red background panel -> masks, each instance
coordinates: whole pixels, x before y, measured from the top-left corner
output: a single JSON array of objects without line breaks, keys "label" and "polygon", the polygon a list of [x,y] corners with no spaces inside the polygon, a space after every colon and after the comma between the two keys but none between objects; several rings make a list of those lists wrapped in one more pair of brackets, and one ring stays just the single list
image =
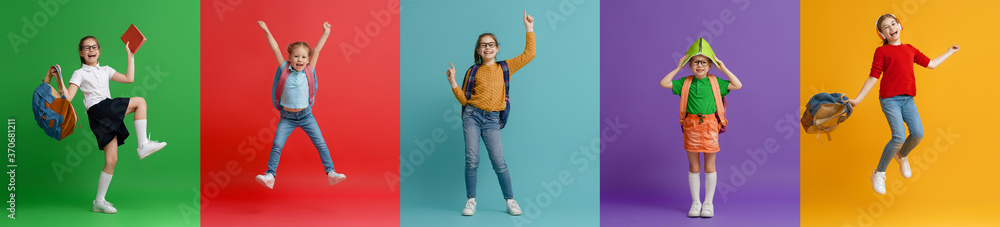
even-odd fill
[{"label": "red background panel", "polygon": [[[385,179],[399,174],[399,1],[237,1],[217,0],[201,2],[201,218],[203,226],[294,226],[305,225],[344,226],[399,226],[399,184]],[[349,176],[346,182],[328,187],[316,150],[304,132],[298,128],[291,134],[284,147],[274,189],[268,189],[255,182],[255,175],[264,174],[279,115],[271,104],[271,87],[276,63],[257,20],[265,21],[287,59],[286,45],[296,41],[304,41],[314,47],[322,32],[322,22],[332,23],[331,32],[317,65],[319,89],[313,111],[328,144],[336,170]]]}]

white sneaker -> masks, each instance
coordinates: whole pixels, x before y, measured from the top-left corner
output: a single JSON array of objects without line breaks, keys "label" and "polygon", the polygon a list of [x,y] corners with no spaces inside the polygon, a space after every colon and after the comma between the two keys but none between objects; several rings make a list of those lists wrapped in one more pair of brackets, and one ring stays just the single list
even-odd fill
[{"label": "white sneaker", "polygon": [[346,180],[346,175],[337,173],[332,171],[330,172],[329,172],[327,177],[328,181],[328,184],[331,186],[339,183],[345,180]]},{"label": "white sneaker", "polygon": [[469,198],[471,199],[468,199],[464,209],[462,211],[462,215],[465,216],[471,216],[475,214],[476,210],[476,204],[477,204],[474,198]]},{"label": "white sneaker", "polygon": [[702,208],[702,203],[698,202],[692,202],[692,204],[688,214],[688,217],[700,217]]},{"label": "white sneaker", "polygon": [[264,175],[257,175],[256,177],[256,181],[266,187],[270,189],[273,189],[273,187],[275,180],[274,176],[271,174],[266,174]]},{"label": "white sneaker", "polygon": [[907,157],[902,157],[894,156],[894,160],[898,163],[900,167],[900,171],[904,178],[910,179],[911,175],[911,171],[910,167],[908,163]]},{"label": "white sneaker", "polygon": [[164,148],[167,144],[166,142],[161,142],[153,140],[148,140],[147,138],[147,142],[138,145],[137,152],[139,156],[140,160]]},{"label": "white sneaker", "polygon": [[93,212],[100,212],[104,213],[113,214],[117,213],[117,211],[115,207],[113,207],[113,204],[105,200],[101,201],[94,200],[93,203]]},{"label": "white sneaker", "polygon": [[700,216],[703,217],[709,218],[714,217],[714,207],[712,203],[703,203],[702,208],[700,212]]},{"label": "white sneaker", "polygon": [[873,171],[871,178],[873,188],[876,192],[880,194],[884,194],[886,193],[885,182],[886,178],[885,176],[885,172],[883,172]]},{"label": "white sneaker", "polygon": [[507,211],[510,215],[517,216],[522,214],[522,212],[519,206],[515,200],[511,199],[507,199],[506,202],[507,207]]}]

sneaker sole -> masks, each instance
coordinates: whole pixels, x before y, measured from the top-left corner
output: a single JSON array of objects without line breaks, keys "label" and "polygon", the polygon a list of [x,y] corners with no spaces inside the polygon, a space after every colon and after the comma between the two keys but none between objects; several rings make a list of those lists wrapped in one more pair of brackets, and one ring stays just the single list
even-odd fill
[{"label": "sneaker sole", "polygon": [[470,214],[467,214],[463,212],[462,215],[465,216],[472,216],[476,213],[474,212]]},{"label": "sneaker sole", "polygon": [[101,209],[99,209],[95,208],[94,210],[93,208],[93,212],[96,212],[110,214],[114,214],[117,212],[107,212]]},{"label": "sneaker sole", "polygon": [[507,210],[507,214],[508,213],[513,216],[519,216],[522,214],[520,213],[516,213],[516,214],[511,212],[510,210]]},{"label": "sneaker sole", "polygon": [[151,151],[146,153],[147,154],[140,155],[140,160],[145,158],[158,151],[164,148],[167,144],[165,143],[160,146],[155,148]]}]

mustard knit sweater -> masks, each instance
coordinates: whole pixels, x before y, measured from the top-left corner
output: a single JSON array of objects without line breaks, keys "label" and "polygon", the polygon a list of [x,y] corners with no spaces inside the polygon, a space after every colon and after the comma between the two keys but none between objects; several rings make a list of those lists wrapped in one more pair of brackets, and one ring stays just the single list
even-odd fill
[{"label": "mustard knit sweater", "polygon": [[[478,70],[474,83],[474,94],[467,100],[461,84],[451,90],[461,105],[469,104],[483,110],[490,111],[503,111],[505,108],[505,92],[504,87],[503,72],[499,64],[493,64],[489,65],[482,65]],[[533,32],[527,32],[524,52],[518,56],[514,58],[506,60],[511,76],[511,80],[513,80],[513,74],[530,62],[535,56],[535,36]],[[470,72],[467,72],[464,78],[468,78]]]}]

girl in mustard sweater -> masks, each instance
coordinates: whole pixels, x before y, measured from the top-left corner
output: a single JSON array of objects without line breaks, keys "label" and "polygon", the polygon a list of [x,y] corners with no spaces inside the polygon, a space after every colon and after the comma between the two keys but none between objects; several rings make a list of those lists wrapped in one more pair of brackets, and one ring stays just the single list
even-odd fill
[{"label": "girl in mustard sweater", "polygon": [[[456,81],[454,64],[449,63],[452,67],[446,71],[447,78],[451,85],[452,90],[456,98],[463,107],[462,117],[466,148],[465,180],[468,200],[462,214],[468,216],[474,215],[476,203],[475,198],[477,171],[479,160],[479,141],[481,137],[486,146],[488,154],[499,180],[500,185],[507,207],[507,212],[512,215],[521,215],[521,210],[514,200],[510,177],[503,155],[500,130],[502,126],[500,120],[501,113],[507,106],[505,77],[509,77],[530,62],[535,56],[535,37],[533,31],[533,18],[524,11],[523,21],[526,28],[526,43],[524,52],[515,58],[497,62],[495,58],[500,48],[496,37],[490,33],[481,34],[477,40],[474,51],[474,57],[475,65],[466,72],[466,82],[461,88]],[[474,75],[470,81],[470,74]]]}]

